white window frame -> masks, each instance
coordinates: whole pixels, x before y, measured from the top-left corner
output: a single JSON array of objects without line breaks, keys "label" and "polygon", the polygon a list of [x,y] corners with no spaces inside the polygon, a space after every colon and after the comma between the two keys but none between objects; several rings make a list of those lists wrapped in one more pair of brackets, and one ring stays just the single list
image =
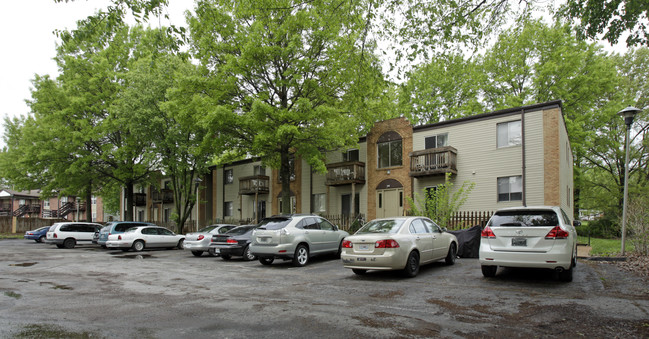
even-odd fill
[{"label": "white window frame", "polygon": [[516,146],[520,146],[522,143],[522,129],[521,120],[516,120],[497,124],[497,148],[502,148]]},{"label": "white window frame", "polygon": [[[499,177],[497,179],[497,201],[499,202],[522,201],[522,175],[517,176]],[[515,194],[520,194],[520,198],[516,197]],[[507,194],[507,198],[505,200],[504,195]]]}]

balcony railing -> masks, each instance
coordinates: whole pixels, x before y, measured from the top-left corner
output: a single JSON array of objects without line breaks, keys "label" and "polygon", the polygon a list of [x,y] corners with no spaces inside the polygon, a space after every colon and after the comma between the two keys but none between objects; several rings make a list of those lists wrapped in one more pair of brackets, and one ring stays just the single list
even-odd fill
[{"label": "balcony railing", "polygon": [[133,194],[135,206],[145,206],[146,204],[146,193],[135,193]]},{"label": "balcony railing", "polygon": [[454,147],[448,146],[435,148],[412,152],[410,154],[410,176],[413,177],[429,176],[447,173],[457,174],[457,151]]},{"label": "balcony railing", "polygon": [[365,162],[344,162],[329,164],[327,166],[326,185],[333,186],[345,185],[354,183],[363,184],[365,183]]},{"label": "balcony railing", "polygon": [[159,191],[153,190],[152,193],[152,201],[155,203],[172,203],[174,198],[173,195],[173,191],[170,189],[162,189]]},{"label": "balcony railing", "polygon": [[269,193],[269,176],[261,175],[254,175],[256,176],[242,177],[239,180],[239,194],[245,195],[264,194]]}]

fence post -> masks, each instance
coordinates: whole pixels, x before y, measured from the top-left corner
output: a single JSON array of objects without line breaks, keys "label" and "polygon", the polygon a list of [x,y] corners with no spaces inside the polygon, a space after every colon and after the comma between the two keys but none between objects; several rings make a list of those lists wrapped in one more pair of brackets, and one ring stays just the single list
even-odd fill
[{"label": "fence post", "polygon": [[16,233],[17,225],[17,217],[13,216],[15,217],[12,217],[12,222],[11,233],[15,234]]}]

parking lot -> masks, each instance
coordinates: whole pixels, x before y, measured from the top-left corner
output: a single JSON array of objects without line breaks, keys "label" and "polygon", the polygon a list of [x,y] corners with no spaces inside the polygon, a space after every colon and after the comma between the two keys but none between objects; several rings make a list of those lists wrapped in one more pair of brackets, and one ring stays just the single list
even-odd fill
[{"label": "parking lot", "polygon": [[614,265],[580,260],[572,283],[557,282],[549,271],[500,269],[496,278],[483,278],[477,259],[458,259],[452,267],[442,262],[423,267],[417,277],[408,280],[393,272],[370,272],[363,277],[343,268],[341,262],[330,257],[316,258],[307,267],[295,268],[288,262],[276,261],[271,267],[234,258],[231,262],[210,256],[194,257],[189,251],[175,250],[144,251],[139,253],[103,250],[95,246],[80,246],[70,250],[24,240],[1,240],[0,246],[0,338],[24,337],[175,338],[217,337],[228,338],[253,337],[273,338],[430,337],[457,338],[492,337],[561,337],[630,338],[649,337],[649,287],[644,280],[618,270]]}]

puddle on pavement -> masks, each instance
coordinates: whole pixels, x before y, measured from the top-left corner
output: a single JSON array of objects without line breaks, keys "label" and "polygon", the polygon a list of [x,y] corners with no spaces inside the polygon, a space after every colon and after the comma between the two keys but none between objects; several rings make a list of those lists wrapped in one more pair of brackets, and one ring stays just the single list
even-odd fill
[{"label": "puddle on pavement", "polygon": [[71,290],[73,290],[73,288],[65,285],[61,285],[51,282],[40,282],[40,285],[52,285],[52,289]]},{"label": "puddle on pavement", "polygon": [[29,267],[34,265],[38,263],[36,262],[26,262],[28,263],[11,264],[9,264],[9,266],[20,267]]}]

